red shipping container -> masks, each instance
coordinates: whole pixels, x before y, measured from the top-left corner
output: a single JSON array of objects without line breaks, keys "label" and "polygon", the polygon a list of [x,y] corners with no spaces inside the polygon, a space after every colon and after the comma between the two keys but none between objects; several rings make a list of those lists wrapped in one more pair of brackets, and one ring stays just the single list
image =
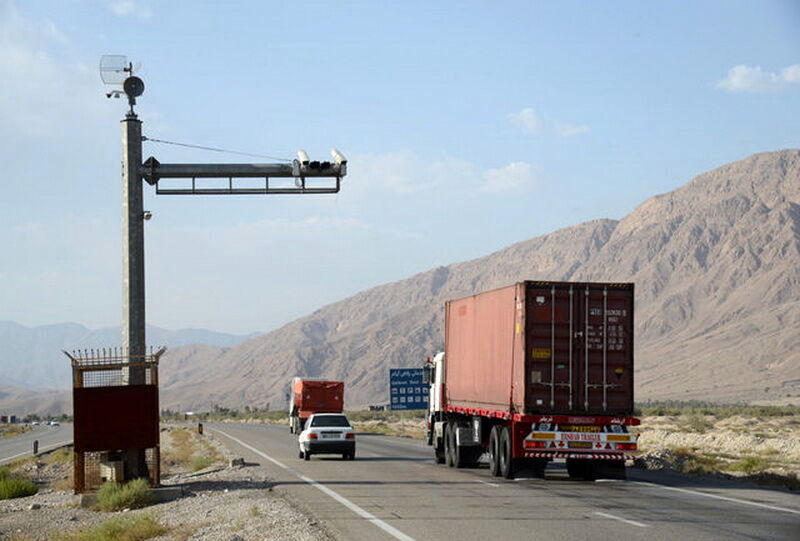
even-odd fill
[{"label": "red shipping container", "polygon": [[633,410],[633,310],[634,284],[543,282],[529,281],[446,303],[445,348],[447,359],[445,380],[447,405],[526,414],[613,415],[630,415]]},{"label": "red shipping container", "polygon": [[303,420],[314,413],[339,413],[343,412],[344,383],[340,381],[323,381],[298,378],[293,379],[293,411],[297,412]]}]

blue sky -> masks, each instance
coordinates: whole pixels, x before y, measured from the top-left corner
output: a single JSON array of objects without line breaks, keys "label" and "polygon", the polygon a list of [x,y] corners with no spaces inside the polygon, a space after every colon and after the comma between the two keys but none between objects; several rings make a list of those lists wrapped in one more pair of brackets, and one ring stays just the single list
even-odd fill
[{"label": "blue sky", "polygon": [[[33,326],[73,320],[93,328],[116,325],[121,321],[120,132],[124,100],[108,100],[96,69],[102,54],[124,54],[137,63],[147,88],[137,107],[148,137],[289,158],[300,148],[323,160],[335,146],[351,159],[341,194],[331,196],[169,197],[145,188],[145,207],[155,215],[146,225],[148,323],[169,328],[201,327],[228,332],[266,331],[361,290],[435,267],[488,254],[513,243],[594,218],[621,218],[649,197],[681,186],[697,174],[757,152],[797,147],[800,95],[800,4],[793,2],[306,2],[75,1],[0,1],[0,157],[3,173],[0,206],[0,318]],[[165,162],[266,161],[147,143],[143,153]]]}]

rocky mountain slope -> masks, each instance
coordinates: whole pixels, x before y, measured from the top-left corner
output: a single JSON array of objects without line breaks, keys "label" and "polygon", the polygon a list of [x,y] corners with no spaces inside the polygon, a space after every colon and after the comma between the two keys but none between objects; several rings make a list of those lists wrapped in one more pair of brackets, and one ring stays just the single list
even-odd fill
[{"label": "rocky mountain slope", "polygon": [[423,358],[443,347],[443,301],[528,279],[549,280],[632,281],[636,283],[637,399],[769,400],[800,401],[800,150],[761,153],[703,174],[673,192],[650,198],[620,221],[598,220],[569,227],[504,248],[484,257],[431,270],[394,283],[376,287],[320,309],[277,330],[232,348],[188,347],[171,349],[161,362],[162,407],[202,410],[213,405],[283,408],[289,379],[295,375],[346,380],[348,407],[386,401],[388,367],[419,366]]},{"label": "rocky mountain slope", "polygon": [[216,403],[234,406],[284,405],[287,382],[294,375],[345,379],[349,406],[386,401],[388,367],[418,366],[423,358],[442,347],[442,308],[445,300],[527,279],[558,280],[634,281],[637,285],[637,398],[711,399],[725,401],[800,398],[800,188],[800,150],[787,150],[754,155],[697,177],[681,189],[649,199],[620,221],[598,220],[562,229],[509,247],[482,258],[433,269],[401,281],[374,288],[328,306],[272,332],[229,350],[193,351],[172,350],[164,359],[163,372],[168,375],[179,365],[182,373],[163,386],[163,405],[199,409]]}]

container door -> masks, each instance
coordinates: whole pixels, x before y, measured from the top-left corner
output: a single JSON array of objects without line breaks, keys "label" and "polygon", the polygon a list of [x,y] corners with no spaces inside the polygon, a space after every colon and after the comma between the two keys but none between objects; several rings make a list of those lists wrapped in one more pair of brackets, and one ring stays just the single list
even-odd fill
[{"label": "container door", "polygon": [[527,289],[526,351],[527,361],[526,377],[527,383],[526,409],[527,413],[582,414],[619,414],[632,411],[633,293],[631,284],[614,285],[570,283],[544,283],[530,282]]},{"label": "container door", "polygon": [[633,295],[632,284],[625,288],[614,285],[592,284],[584,287],[580,300],[581,307],[580,322],[583,328],[579,339],[582,343],[581,362],[577,369],[579,375],[578,388],[581,394],[579,403],[582,411],[591,414],[629,414],[633,407]]},{"label": "container door", "polygon": [[579,323],[578,315],[580,308],[578,302],[579,296],[572,285],[534,283],[528,285],[526,296],[527,304],[526,317],[527,337],[526,344],[528,369],[526,375],[528,383],[526,409],[528,413],[544,413],[571,412],[575,406],[575,382],[577,378],[576,367],[580,346],[575,339]]}]

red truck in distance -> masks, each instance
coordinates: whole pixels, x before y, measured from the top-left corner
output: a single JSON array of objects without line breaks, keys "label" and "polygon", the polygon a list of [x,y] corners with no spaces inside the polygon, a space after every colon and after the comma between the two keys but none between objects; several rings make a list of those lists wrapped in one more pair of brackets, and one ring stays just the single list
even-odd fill
[{"label": "red truck in distance", "polygon": [[291,393],[289,416],[289,425],[291,434],[299,434],[303,430],[306,420],[314,413],[343,413],[344,382],[338,381],[329,381],[296,377],[291,380]]},{"label": "red truck in distance", "polygon": [[430,385],[428,421],[428,444],[434,446],[436,461],[454,467],[472,467],[487,453],[492,475],[513,479],[516,471],[523,468],[543,477],[548,461],[564,458],[570,478],[625,478],[625,461],[637,447],[637,436],[629,430],[640,423],[633,415],[634,285],[629,283],[525,282],[445,303],[445,350],[425,363],[425,379]]}]

